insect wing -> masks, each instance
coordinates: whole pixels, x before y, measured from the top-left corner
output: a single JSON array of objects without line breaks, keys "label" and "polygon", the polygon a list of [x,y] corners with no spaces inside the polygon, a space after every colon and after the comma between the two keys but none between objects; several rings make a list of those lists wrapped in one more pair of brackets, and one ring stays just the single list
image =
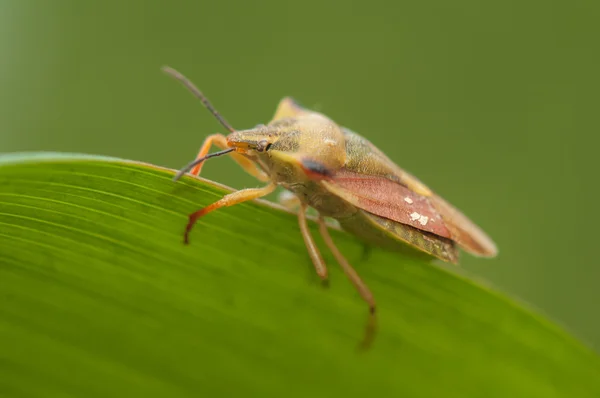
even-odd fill
[{"label": "insect wing", "polygon": [[498,251],[494,242],[476,225],[457,209],[435,194],[431,199],[431,203],[437,210],[444,220],[447,227],[450,231],[453,239],[458,243],[467,251],[474,255],[485,257],[493,257],[497,255]]},{"label": "insect wing", "polygon": [[355,206],[373,214],[429,232],[455,241],[465,250],[475,255],[491,257],[497,255],[497,248],[491,239],[477,226],[458,210],[434,193],[420,181],[396,165],[381,151],[363,137],[345,128],[347,158],[345,167],[337,171],[333,177],[322,183],[329,191],[343,198]]},{"label": "insect wing", "polygon": [[338,171],[332,179],[322,181],[323,185],[331,192],[357,207],[382,217],[448,238],[452,238],[451,232],[446,228],[444,221],[427,197],[419,195],[406,187],[383,177],[359,174],[344,168]]}]

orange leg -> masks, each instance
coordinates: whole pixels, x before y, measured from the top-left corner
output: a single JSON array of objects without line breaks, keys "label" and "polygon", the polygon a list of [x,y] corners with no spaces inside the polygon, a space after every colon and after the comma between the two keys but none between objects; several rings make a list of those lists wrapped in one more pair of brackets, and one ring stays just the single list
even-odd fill
[{"label": "orange leg", "polygon": [[278,197],[278,201],[282,206],[291,211],[296,211],[300,209],[301,203],[299,198],[293,193],[289,191],[285,190],[280,193]]},{"label": "orange leg", "polygon": [[245,189],[231,193],[214,203],[204,208],[193,213],[189,217],[189,221],[186,227],[184,240],[185,244],[189,243],[189,234],[194,225],[199,218],[209,213],[222,207],[231,206],[236,204],[266,196],[274,191],[276,187],[276,183],[272,183],[262,188],[253,188]]},{"label": "orange leg", "polygon": [[376,304],[371,292],[364,282],[363,282],[358,274],[348,262],[335,245],[328,231],[327,226],[323,217],[319,215],[319,226],[320,232],[325,242],[342,268],[344,272],[356,288],[363,299],[367,302],[370,311],[363,338],[360,345],[360,349],[368,349],[371,345],[375,337],[377,329],[376,308]]},{"label": "orange leg", "polygon": [[319,229],[322,237],[346,275],[356,288],[361,296],[367,303],[369,305],[370,313],[374,314],[376,310],[376,304],[373,295],[370,290],[362,280],[358,274],[341,253],[334,243],[328,231],[324,218],[320,215],[319,220]]},{"label": "orange leg", "polygon": [[298,214],[298,219],[301,232],[303,238],[308,251],[310,257],[314,265],[316,271],[318,275],[322,280],[326,280],[328,276],[327,269],[324,261],[308,229],[305,212],[306,212],[307,207],[305,204],[301,204]]},{"label": "orange leg", "polygon": [[[261,170],[257,167],[255,163],[238,153],[232,152],[231,156],[246,172],[258,179],[265,182],[269,180],[269,177]],[[228,149],[226,138],[223,134],[214,134],[207,137],[202,145],[196,158],[198,159],[208,154],[211,146],[214,145],[222,149]],[[195,176],[199,175],[204,163],[204,161],[193,168],[190,173]]]}]

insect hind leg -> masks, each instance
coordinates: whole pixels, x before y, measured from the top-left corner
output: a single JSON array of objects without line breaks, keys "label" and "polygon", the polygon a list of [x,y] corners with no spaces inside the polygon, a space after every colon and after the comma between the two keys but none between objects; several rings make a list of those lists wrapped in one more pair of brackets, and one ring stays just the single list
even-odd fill
[{"label": "insect hind leg", "polygon": [[318,222],[319,224],[319,230],[325,242],[346,275],[353,284],[363,299],[368,305],[371,313],[374,314],[376,310],[376,304],[373,295],[370,290],[339,250],[333,241],[327,227],[325,220],[323,216],[319,216]]},{"label": "insect hind leg", "polygon": [[324,217],[320,215],[318,221],[319,225],[319,229],[323,239],[346,275],[355,287],[363,299],[369,305],[369,315],[365,330],[363,339],[360,345],[360,349],[368,349],[371,345],[375,337],[377,328],[376,307],[376,303],[370,290],[357,273],[342,254],[334,243],[328,230]]}]

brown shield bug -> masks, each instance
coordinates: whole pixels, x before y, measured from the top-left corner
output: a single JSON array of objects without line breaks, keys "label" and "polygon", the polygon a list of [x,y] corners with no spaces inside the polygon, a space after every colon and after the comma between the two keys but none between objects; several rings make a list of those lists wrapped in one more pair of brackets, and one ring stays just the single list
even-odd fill
[{"label": "brown shield bug", "polygon": [[[334,244],[325,223],[325,217],[336,219],[343,229],[367,241],[381,246],[404,248],[409,246],[449,263],[458,263],[458,247],[474,255],[493,258],[497,253],[497,248],[491,239],[469,219],[416,178],[402,169],[365,138],[338,124],[324,115],[301,107],[287,96],[280,102],[273,118],[268,124],[245,130],[235,130],[213,107],[206,97],[185,77],[167,66],[164,71],[180,81],[191,91],[230,133],[229,135],[215,134],[206,138],[195,160],[176,174],[176,180],[189,171],[195,176],[199,175],[204,161],[208,158],[228,154],[246,171],[267,185],[261,188],[244,189],[227,195],[220,200],[191,214],[185,232],[185,242],[188,243],[190,230],[199,218],[217,209],[265,196],[281,186],[296,196],[300,231],[319,278],[327,279],[327,268],[308,228],[305,213],[309,206],[319,213],[318,223],[321,235],[345,273],[368,305],[371,313],[375,313],[376,305],[373,294]],[[209,148],[214,145],[220,148],[220,152],[208,154]]]}]

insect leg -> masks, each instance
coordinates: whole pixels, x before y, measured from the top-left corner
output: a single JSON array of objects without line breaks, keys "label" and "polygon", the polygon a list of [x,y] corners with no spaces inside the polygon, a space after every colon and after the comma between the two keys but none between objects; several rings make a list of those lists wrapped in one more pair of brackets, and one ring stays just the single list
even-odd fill
[{"label": "insect leg", "polygon": [[284,190],[278,196],[278,202],[287,209],[290,210],[298,210],[301,205],[301,203],[298,197],[290,191]]},{"label": "insect leg", "polygon": [[376,304],[373,295],[370,290],[362,280],[358,274],[341,253],[334,243],[328,231],[327,226],[323,217],[319,215],[319,229],[322,237],[346,275],[357,289],[362,298],[366,301],[369,306],[370,311],[373,315],[376,309]]},{"label": "insect leg", "polygon": [[[270,178],[251,161],[239,153],[233,152],[231,155],[236,162],[248,173],[259,180],[266,182]],[[228,149],[226,138],[223,134],[213,134],[206,138],[201,147],[196,158],[199,159],[207,154],[213,144],[221,149]],[[190,173],[193,175],[198,176],[204,163],[204,161],[193,168]]]},{"label": "insect leg", "polygon": [[234,205],[243,202],[259,198],[267,195],[273,192],[276,187],[276,183],[272,183],[262,188],[253,188],[245,189],[228,194],[216,202],[189,215],[189,221],[186,227],[184,243],[189,243],[189,234],[194,225],[199,218],[211,212],[220,208]]},{"label": "insect leg", "polygon": [[309,232],[306,220],[306,211],[307,207],[305,204],[301,204],[298,214],[298,219],[301,232],[310,257],[314,265],[316,271],[318,275],[322,280],[326,280],[328,276],[327,268],[323,259],[312,237]]}]

